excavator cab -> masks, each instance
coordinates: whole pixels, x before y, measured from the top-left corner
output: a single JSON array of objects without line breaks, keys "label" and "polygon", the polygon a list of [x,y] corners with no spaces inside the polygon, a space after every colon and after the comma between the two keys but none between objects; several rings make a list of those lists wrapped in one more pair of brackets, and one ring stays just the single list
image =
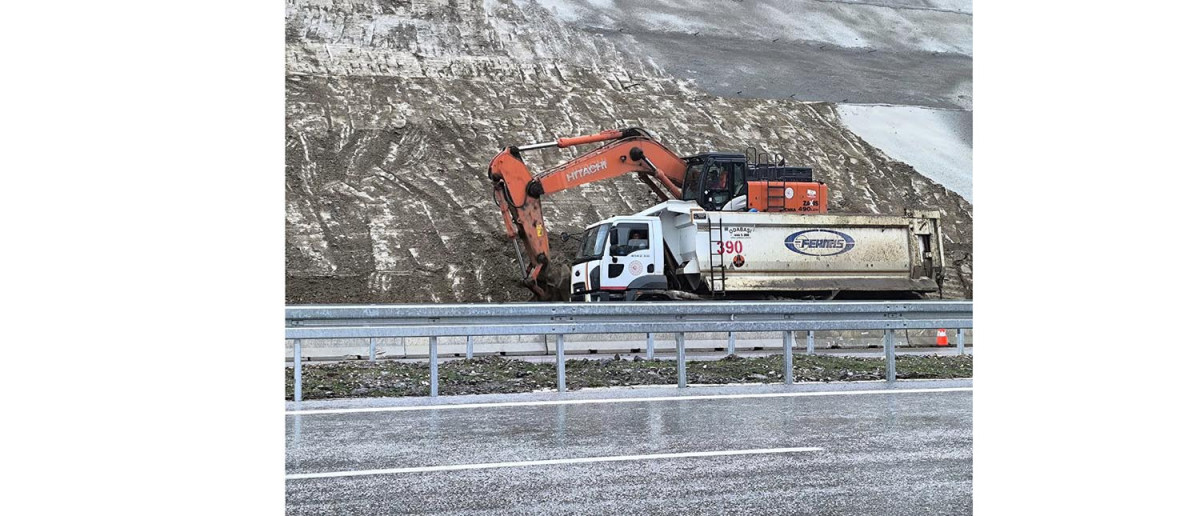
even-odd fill
[{"label": "excavator cab", "polygon": [[826,184],[812,180],[812,169],[803,167],[787,167],[780,164],[748,163],[746,155],[730,153],[708,153],[685,158],[687,168],[685,173],[681,199],[693,201],[708,211],[743,211],[825,213],[827,204],[827,189]]},{"label": "excavator cab", "polygon": [[746,158],[743,154],[721,153],[708,153],[685,158],[687,164],[682,191],[682,200],[694,201],[704,209],[710,211],[745,211],[747,187],[746,176]]}]

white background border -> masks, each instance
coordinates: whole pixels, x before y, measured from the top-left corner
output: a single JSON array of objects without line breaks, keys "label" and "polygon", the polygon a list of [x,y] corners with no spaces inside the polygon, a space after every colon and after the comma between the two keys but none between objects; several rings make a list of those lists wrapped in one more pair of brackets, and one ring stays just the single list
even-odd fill
[{"label": "white background border", "polygon": [[[276,513],[284,506],[283,394],[280,352],[284,267],[283,2],[23,2],[5,6],[2,201],[4,228],[3,344],[29,353],[5,364],[5,503],[8,513],[94,513],[111,507],[122,513]],[[976,406],[975,501],[979,513],[1153,513],[1193,510],[1196,429],[1195,274],[1197,107],[1195,4],[990,2],[975,8],[975,180]],[[225,347],[238,357],[232,360],[192,360],[202,351]]]}]

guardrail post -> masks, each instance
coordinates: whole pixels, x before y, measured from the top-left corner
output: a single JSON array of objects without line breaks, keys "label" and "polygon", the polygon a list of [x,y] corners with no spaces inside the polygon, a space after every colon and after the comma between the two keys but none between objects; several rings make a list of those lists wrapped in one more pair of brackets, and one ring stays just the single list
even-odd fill
[{"label": "guardrail post", "polygon": [[466,359],[473,359],[473,336],[467,336],[466,351]]},{"label": "guardrail post", "polygon": [[302,378],[301,355],[301,339],[294,339],[294,357],[293,361],[294,373],[294,401],[298,402],[302,401]]},{"label": "guardrail post", "polygon": [[783,380],[785,385],[792,385],[794,380],[793,355],[793,350],[795,343],[794,331],[788,330],[784,332],[784,376]]},{"label": "guardrail post", "polygon": [[885,343],[886,373],[886,378],[889,383],[895,382],[896,378],[895,352],[894,345],[894,329],[886,329],[884,339]]},{"label": "guardrail post", "polygon": [[684,333],[676,333],[675,338],[677,350],[678,388],[684,388],[687,386],[686,379],[685,344]]},{"label": "guardrail post", "polygon": [[728,338],[728,342],[727,355],[735,355],[735,337],[733,332],[729,332]]},{"label": "guardrail post", "polygon": [[814,332],[813,330],[807,331],[806,352],[807,355],[814,355],[815,351]]},{"label": "guardrail post", "polygon": [[565,365],[564,336],[563,334],[556,334],[556,352],[557,372],[558,392],[565,392],[566,390]]},{"label": "guardrail post", "polygon": [[961,329],[957,329],[957,350],[960,355],[965,354],[964,341],[964,330],[960,328]]},{"label": "guardrail post", "polygon": [[434,397],[438,396],[438,374],[437,351],[437,336],[431,336],[429,339],[429,347],[430,371],[430,396]]},{"label": "guardrail post", "polygon": [[376,345],[375,338],[371,336],[369,346],[369,359],[368,357],[369,362],[375,362],[376,358]]},{"label": "guardrail post", "polygon": [[654,335],[653,333],[647,333],[647,360],[654,360],[654,345],[655,347]]}]

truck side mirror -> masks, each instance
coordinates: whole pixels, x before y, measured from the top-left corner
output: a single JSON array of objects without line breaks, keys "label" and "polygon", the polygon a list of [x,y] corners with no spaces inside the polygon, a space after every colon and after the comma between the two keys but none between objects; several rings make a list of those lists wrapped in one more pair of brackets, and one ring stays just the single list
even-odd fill
[{"label": "truck side mirror", "polygon": [[618,235],[615,227],[612,232],[609,233],[609,242],[610,246],[616,246],[618,243]]}]

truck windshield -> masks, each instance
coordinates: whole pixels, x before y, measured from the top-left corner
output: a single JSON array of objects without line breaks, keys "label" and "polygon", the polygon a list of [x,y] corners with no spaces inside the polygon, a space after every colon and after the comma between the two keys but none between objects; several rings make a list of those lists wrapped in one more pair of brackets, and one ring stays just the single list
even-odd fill
[{"label": "truck windshield", "polygon": [[573,262],[576,264],[581,262],[599,259],[602,257],[608,240],[607,236],[609,225],[605,224],[587,229],[582,240],[582,244]]}]

